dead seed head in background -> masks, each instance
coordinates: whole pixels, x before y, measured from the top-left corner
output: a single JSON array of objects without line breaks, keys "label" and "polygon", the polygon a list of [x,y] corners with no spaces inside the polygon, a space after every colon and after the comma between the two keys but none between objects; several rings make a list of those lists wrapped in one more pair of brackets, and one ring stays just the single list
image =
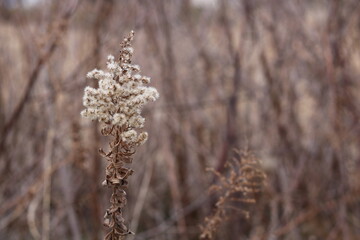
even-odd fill
[{"label": "dead seed head in background", "polygon": [[133,173],[132,169],[125,165],[132,163],[133,155],[137,147],[143,144],[147,139],[148,134],[145,132],[138,133],[138,130],[143,128],[145,120],[141,115],[141,110],[146,103],[156,100],[160,96],[155,88],[146,86],[150,82],[150,78],[145,76],[140,75],[140,67],[131,63],[133,52],[131,45],[134,35],[132,30],[128,37],[125,38],[121,44],[120,56],[117,61],[112,55],[108,56],[107,69],[109,71],[104,71],[95,69],[87,74],[88,78],[98,80],[98,88],[86,87],[84,92],[83,105],[87,108],[81,112],[82,116],[90,119],[97,120],[103,124],[101,132],[103,136],[111,136],[113,140],[109,143],[110,149],[108,153],[100,148],[100,154],[107,159],[106,176],[103,185],[112,188],[111,205],[107,210],[104,217],[104,224],[110,229],[109,233],[105,236],[105,240],[115,240],[122,239],[131,232],[126,225],[121,211],[126,204],[126,191],[128,184],[127,178]]},{"label": "dead seed head in background", "polygon": [[234,158],[226,163],[226,169],[223,174],[213,169],[208,169],[217,176],[219,182],[210,187],[209,192],[212,193],[217,194],[219,197],[215,205],[215,209],[211,216],[205,218],[204,224],[201,227],[201,232],[200,239],[213,239],[221,224],[230,219],[233,215],[233,213],[239,213],[246,218],[250,218],[250,213],[247,209],[247,205],[256,203],[255,194],[261,192],[266,178],[266,176],[260,165],[259,160],[251,153],[247,151],[241,151],[235,150],[238,157]]}]

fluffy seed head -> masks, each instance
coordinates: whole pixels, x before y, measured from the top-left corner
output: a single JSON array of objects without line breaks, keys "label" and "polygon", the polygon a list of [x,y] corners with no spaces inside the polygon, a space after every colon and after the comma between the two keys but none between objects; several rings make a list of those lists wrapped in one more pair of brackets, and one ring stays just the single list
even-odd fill
[{"label": "fluffy seed head", "polygon": [[128,38],[124,39],[121,48],[119,60],[115,60],[115,56],[109,55],[107,59],[107,71],[95,69],[87,73],[87,78],[99,80],[99,88],[86,87],[84,91],[83,102],[85,109],[80,113],[83,117],[98,121],[107,125],[111,125],[123,127],[127,129],[122,136],[123,141],[137,145],[144,143],[147,138],[147,133],[143,133],[137,134],[136,129],[143,128],[145,120],[141,115],[141,111],[144,105],[148,103],[156,100],[159,96],[158,92],[155,88],[146,86],[150,82],[150,78],[145,76],[140,75],[140,67],[131,63],[133,51],[131,44],[133,37],[133,31]]}]

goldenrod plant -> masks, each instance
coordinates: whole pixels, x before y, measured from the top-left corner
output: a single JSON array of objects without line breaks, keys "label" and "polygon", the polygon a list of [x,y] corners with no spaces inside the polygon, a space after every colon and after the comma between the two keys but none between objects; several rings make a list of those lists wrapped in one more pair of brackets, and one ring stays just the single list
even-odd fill
[{"label": "goldenrod plant", "polygon": [[131,45],[135,33],[131,31],[128,37],[125,38],[121,44],[120,56],[116,61],[113,55],[108,56],[107,71],[104,71],[95,69],[87,74],[88,78],[98,80],[98,88],[86,87],[84,91],[83,105],[87,108],[80,113],[84,117],[99,121],[102,125],[101,133],[105,136],[110,136],[111,140],[109,144],[110,149],[107,153],[102,149],[99,150],[100,154],[107,160],[106,175],[103,185],[112,189],[112,193],[110,201],[111,205],[106,211],[104,218],[104,223],[110,230],[104,238],[106,240],[112,240],[125,239],[125,236],[132,233],[126,225],[123,215],[123,209],[127,202],[126,191],[128,184],[128,178],[134,171],[128,166],[132,161],[137,147],[143,144],[147,140],[148,136],[147,132],[139,132],[144,126],[145,118],[141,116],[142,107],[149,102],[155,101],[159,96],[158,91],[152,87],[146,86],[150,81],[149,77],[140,75],[140,66],[132,64],[133,49]]}]

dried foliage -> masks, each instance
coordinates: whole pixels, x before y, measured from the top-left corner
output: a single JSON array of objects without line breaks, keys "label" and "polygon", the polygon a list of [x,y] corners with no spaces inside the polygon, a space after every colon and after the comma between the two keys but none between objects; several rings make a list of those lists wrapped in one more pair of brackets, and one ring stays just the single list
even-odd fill
[{"label": "dried foliage", "polygon": [[[109,204],[112,188],[102,187],[106,169],[114,156],[114,152],[104,161],[97,150],[102,146],[105,157],[123,138],[136,141],[147,132],[151,140],[140,147],[125,152],[124,142],[118,145],[125,161],[135,160],[130,164],[125,162],[123,166],[137,171],[126,179],[130,186],[126,191],[127,202],[123,212],[127,229],[136,232],[135,240],[186,240],[198,238],[200,234],[199,224],[212,212],[216,201],[206,193],[214,182],[205,171],[211,166],[224,177],[230,176],[224,166],[236,146],[247,146],[257,154],[267,175],[267,183],[255,204],[240,202],[233,205],[252,212],[246,222],[240,214],[223,223],[214,238],[230,240],[246,239],[253,240],[304,240],[356,240],[360,239],[359,223],[360,209],[360,36],[360,0],[354,0],[161,0],[143,1],[88,0],[34,1],[0,0],[0,239],[20,240],[24,239],[45,240],[54,239],[99,240],[109,231],[103,225],[103,216]],[[81,98],[85,87],[89,85],[89,97],[100,88],[97,80],[88,80],[84,77],[92,68],[107,69],[106,60],[110,52],[116,57],[108,59],[110,68],[117,67],[110,62],[118,62],[119,38],[132,29],[137,30],[132,46],[137,50],[132,59],[156,80],[152,83],[162,96],[157,103],[145,105],[141,115],[147,120],[143,131],[127,131],[121,127],[109,127],[128,119],[125,113],[110,115],[94,111],[89,104],[89,117],[99,114],[110,123],[104,138],[99,130],[105,122],[90,121],[78,116],[84,108]],[[111,181],[120,181],[114,171],[112,167],[108,171]],[[139,126],[143,124],[142,118],[133,118],[132,124]],[[120,190],[115,197],[122,198],[123,194]],[[92,72],[93,76],[102,72]],[[112,105],[107,110],[113,111]]]},{"label": "dried foliage", "polygon": [[133,162],[133,156],[138,146],[143,144],[147,139],[147,133],[143,132],[138,135],[136,130],[144,127],[145,119],[140,115],[142,108],[147,102],[156,100],[159,96],[157,89],[143,86],[150,82],[150,78],[140,75],[140,67],[131,63],[133,51],[131,44],[135,33],[132,31],[129,36],[124,39],[120,46],[121,47],[119,59],[115,62],[113,56],[108,57],[109,61],[107,65],[109,72],[96,69],[88,73],[88,77],[99,80],[99,88],[86,87],[83,99],[83,103],[86,109],[81,112],[82,116],[88,118],[95,119],[104,124],[101,130],[101,135],[113,137],[110,143],[110,151],[106,153],[101,148],[99,152],[108,162],[106,169],[106,178],[102,185],[112,188],[112,194],[110,200],[111,205],[106,211],[104,218],[104,224],[110,229],[109,233],[105,236],[104,240],[117,240],[124,239],[127,234],[133,234],[126,225],[123,215],[123,209],[127,202],[126,191],[128,187],[128,177],[133,174],[134,170],[126,166]]},{"label": "dried foliage", "polygon": [[219,196],[215,205],[215,209],[211,216],[206,217],[203,225],[200,227],[202,232],[200,236],[201,239],[214,239],[214,238],[222,223],[223,224],[234,216],[234,213],[240,214],[246,218],[246,219],[250,217],[250,213],[247,205],[256,203],[256,193],[260,193],[263,189],[266,178],[266,176],[262,168],[258,159],[251,152],[245,151],[240,151],[236,150],[238,157],[234,158],[226,163],[224,175],[214,169],[208,169],[217,176],[219,183],[215,184],[210,187],[209,192]]},{"label": "dried foliage", "polygon": [[128,182],[127,178],[133,173],[134,170],[124,165],[131,163],[135,145],[128,144],[120,139],[120,135],[125,130],[120,127],[116,126],[107,131],[106,129],[101,130],[104,136],[112,136],[114,140],[110,144],[111,151],[107,154],[100,148],[100,152],[108,161],[108,165],[106,168],[106,179],[103,183],[103,185],[108,186],[112,189],[112,193],[110,201],[111,205],[106,211],[104,218],[104,224],[110,229],[109,233],[105,236],[104,240],[113,240],[124,239],[123,237],[132,233],[128,228],[125,223],[122,212],[127,201],[126,194],[126,190],[128,186]]}]

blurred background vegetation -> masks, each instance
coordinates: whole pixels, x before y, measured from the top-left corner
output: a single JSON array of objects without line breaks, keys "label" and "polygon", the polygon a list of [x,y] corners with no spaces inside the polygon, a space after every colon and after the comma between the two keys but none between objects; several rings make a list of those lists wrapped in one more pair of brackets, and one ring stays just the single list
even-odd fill
[{"label": "blurred background vegetation", "polygon": [[356,0],[191,0],[66,0],[62,1],[30,0],[0,0],[0,239],[53,239],[94,240],[103,237],[102,217],[108,205],[109,191],[101,186],[104,176],[105,161],[97,152],[99,147],[106,147],[107,138],[100,137],[98,124],[81,118],[83,88],[96,83],[86,79],[86,73],[94,68],[104,68],[107,54],[116,55],[121,41],[130,30],[135,30],[134,62],[141,66],[143,75],[152,76],[152,84],[159,90],[161,99],[145,108],[146,127],[150,140],[136,152],[133,168],[135,172],[130,181],[126,216],[135,235],[128,239],[179,239],[184,240],[197,239],[200,234],[199,226],[214,207],[214,198],[206,192],[216,180],[205,168],[212,167],[226,175],[225,162],[233,156],[233,148],[250,149],[258,156],[268,177],[266,185],[256,204],[239,206],[250,211],[250,219],[236,214],[221,226],[216,239],[317,240],[331,239],[360,240],[360,120],[360,2]]}]

